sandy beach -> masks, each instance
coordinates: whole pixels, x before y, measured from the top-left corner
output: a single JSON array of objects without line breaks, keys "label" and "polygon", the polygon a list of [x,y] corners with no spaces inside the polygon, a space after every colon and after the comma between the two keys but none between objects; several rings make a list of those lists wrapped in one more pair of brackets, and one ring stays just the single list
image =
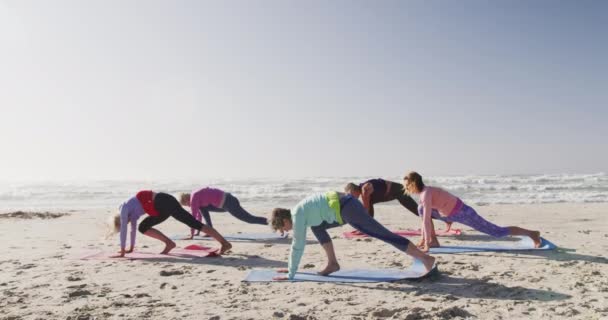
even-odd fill
[{"label": "sandy beach", "polygon": [[[85,261],[78,258],[96,249],[113,252],[119,249],[118,236],[106,240],[106,218],[112,209],[91,211],[69,210],[62,217],[39,215],[26,220],[27,215],[20,214],[0,219],[0,238],[4,247],[0,263],[1,319],[262,319],[441,319],[464,318],[495,319],[605,319],[608,315],[608,273],[606,253],[608,249],[608,224],[605,218],[608,204],[545,204],[541,205],[497,205],[478,207],[480,214],[497,223],[541,230],[543,236],[561,247],[555,251],[510,253],[483,253],[452,255],[437,255],[441,274],[437,278],[414,282],[357,284],[301,283],[245,283],[241,281],[251,268],[285,268],[290,242],[234,242],[232,253],[219,258],[141,261],[124,260]],[[331,230],[339,260],[343,269],[356,267],[405,268],[413,261],[379,240],[346,240],[341,237],[342,232],[352,230],[347,226]],[[397,206],[377,207],[377,219],[392,228],[417,228],[420,221]],[[213,215],[216,228],[226,235],[241,231],[266,232],[264,227],[247,225],[222,212]],[[451,245],[498,241],[459,225],[454,226],[463,230],[463,236],[441,238],[442,244]],[[300,268],[311,270],[322,268],[325,258],[320,246],[314,243],[307,246]],[[163,244],[139,234],[137,249],[160,253]],[[172,219],[158,227],[168,235],[189,233],[184,226]],[[214,241],[178,241],[178,248],[194,243],[215,246]],[[268,212],[268,207],[250,210],[258,214]]]}]

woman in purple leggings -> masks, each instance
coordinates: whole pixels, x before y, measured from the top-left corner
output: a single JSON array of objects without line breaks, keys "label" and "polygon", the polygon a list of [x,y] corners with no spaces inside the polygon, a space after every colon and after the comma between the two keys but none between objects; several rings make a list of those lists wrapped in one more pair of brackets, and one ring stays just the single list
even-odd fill
[{"label": "woman in purple leggings", "polygon": [[450,222],[457,222],[473,228],[478,231],[482,232],[495,237],[503,237],[509,235],[517,235],[528,236],[534,241],[535,247],[540,247],[541,241],[539,231],[533,231],[514,226],[504,227],[500,227],[486,220],[477,214],[475,210],[462,202],[459,198],[442,189],[435,187],[425,186],[420,175],[415,172],[410,172],[404,179],[404,184],[408,193],[420,195],[420,205],[418,209],[423,220],[422,225],[422,240],[418,245],[424,252],[428,251],[430,247],[439,247],[439,243],[435,234],[431,218],[433,209],[437,210],[441,217]]}]

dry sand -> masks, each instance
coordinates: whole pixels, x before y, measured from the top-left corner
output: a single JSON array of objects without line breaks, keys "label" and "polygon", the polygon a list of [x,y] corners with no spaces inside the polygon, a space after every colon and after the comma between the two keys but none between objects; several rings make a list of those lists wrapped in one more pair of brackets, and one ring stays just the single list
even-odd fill
[{"label": "dry sand", "polygon": [[[608,204],[550,204],[546,205],[506,205],[477,207],[479,213],[498,224],[515,225],[541,230],[544,236],[561,248],[550,252],[437,255],[441,275],[435,279],[416,282],[359,284],[279,283],[248,284],[241,282],[249,269],[259,267],[286,267],[289,243],[235,242],[232,253],[221,258],[186,260],[131,261],[127,260],[83,261],[77,258],[84,252],[95,249],[114,251],[118,249],[117,237],[105,239],[105,224],[109,210],[79,211],[54,219],[28,219],[12,218],[0,219],[0,238],[3,248],[0,260],[0,319],[11,319],[239,319],[446,319],[459,318],[500,319],[603,319],[608,318],[608,272],[606,254],[608,247]],[[412,260],[378,240],[347,240],[338,236],[351,228],[347,226],[331,230],[342,268],[357,267],[399,268],[408,266]],[[400,207],[386,206],[377,208],[377,219],[392,228],[418,227],[420,221]],[[240,231],[263,232],[269,229],[245,224],[224,213],[212,213],[217,228],[224,234]],[[460,225],[454,225],[464,230],[464,235],[452,238],[441,238],[443,244],[461,244],[497,241]],[[308,244],[300,267],[322,268],[326,258],[317,244]],[[138,249],[160,251],[163,246],[157,241],[138,234]],[[158,228],[168,234],[189,233],[188,229],[171,219]],[[210,241],[178,241],[179,248],[194,243],[216,245]],[[268,211],[263,208],[252,212],[260,213]]]}]

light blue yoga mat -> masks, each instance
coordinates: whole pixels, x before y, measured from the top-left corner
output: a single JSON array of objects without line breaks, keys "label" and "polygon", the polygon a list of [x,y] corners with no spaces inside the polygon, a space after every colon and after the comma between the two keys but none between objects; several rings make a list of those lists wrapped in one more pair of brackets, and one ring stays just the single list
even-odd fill
[{"label": "light blue yoga mat", "polygon": [[542,250],[552,250],[558,247],[542,237],[541,248],[534,248],[534,242],[528,237],[521,237],[521,240],[513,243],[505,244],[485,244],[461,246],[443,246],[436,248],[430,248],[430,254],[452,254],[472,252],[492,252],[515,251]]},{"label": "light blue yoga mat", "polygon": [[430,272],[426,272],[422,263],[416,260],[411,267],[405,270],[391,269],[361,269],[341,270],[326,276],[322,276],[312,272],[298,272],[293,280],[281,281],[273,280],[273,276],[285,276],[285,273],[278,273],[274,270],[268,269],[263,269],[251,270],[243,281],[250,282],[297,282],[302,281],[325,282],[359,283],[382,282],[388,282],[400,280],[413,280],[420,279],[438,272],[436,265]]},{"label": "light blue yoga mat", "polygon": [[[229,241],[255,241],[274,240],[287,239],[287,234],[281,236],[280,234],[272,233],[241,233],[239,234],[225,235],[224,238]],[[194,236],[193,240],[214,240],[212,237]],[[186,236],[181,235],[171,236],[171,240],[185,240]]]}]

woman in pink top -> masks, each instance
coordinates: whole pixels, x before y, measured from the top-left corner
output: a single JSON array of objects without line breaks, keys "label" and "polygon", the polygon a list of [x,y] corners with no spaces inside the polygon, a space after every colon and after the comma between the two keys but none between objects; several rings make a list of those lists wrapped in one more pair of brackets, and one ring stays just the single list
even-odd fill
[{"label": "woman in pink top", "polygon": [[[192,194],[184,193],[180,194],[180,205],[191,207],[191,211],[196,220],[201,221],[201,214],[208,226],[212,228],[212,224],[209,212],[228,212],[233,216],[242,221],[253,224],[268,225],[267,218],[254,216],[244,209],[240,204],[239,200],[231,194],[215,188],[206,187],[199,190],[192,192]],[[190,238],[193,238],[195,229],[191,229],[191,234]]]},{"label": "woman in pink top", "polygon": [[420,201],[419,212],[423,220],[422,227],[422,241],[418,244],[424,252],[428,251],[430,247],[439,247],[439,243],[435,234],[433,224],[431,219],[432,211],[435,208],[443,218],[450,222],[458,222],[473,228],[478,231],[482,232],[495,237],[503,237],[509,235],[518,235],[530,237],[534,242],[536,247],[540,247],[541,241],[539,231],[533,231],[514,226],[504,227],[500,227],[493,224],[478,215],[475,210],[462,202],[459,198],[440,188],[435,187],[425,186],[420,175],[416,172],[410,172],[404,179],[404,184],[408,192],[412,194],[420,194]]}]

